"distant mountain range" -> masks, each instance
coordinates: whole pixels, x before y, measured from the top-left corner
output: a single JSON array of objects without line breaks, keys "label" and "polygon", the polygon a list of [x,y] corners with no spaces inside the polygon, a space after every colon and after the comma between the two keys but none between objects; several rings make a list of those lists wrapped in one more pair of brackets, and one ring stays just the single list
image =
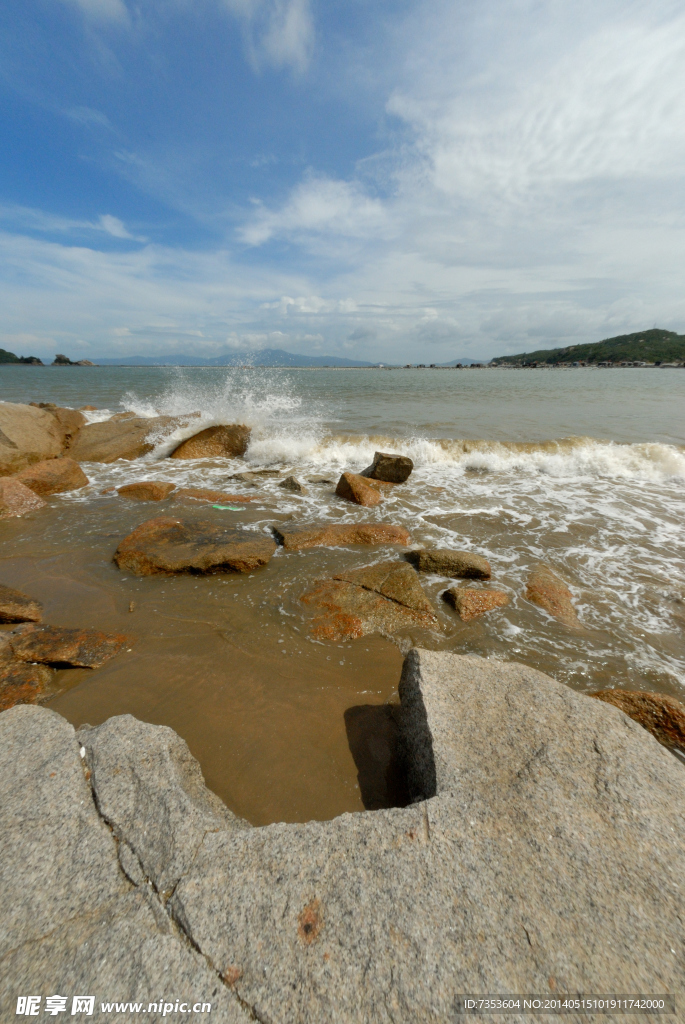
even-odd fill
[{"label": "distant mountain range", "polygon": [[[277,349],[264,349],[259,351],[229,352],[211,358],[204,358],[187,354],[174,354],[152,357],[126,356],[97,358],[93,361],[100,365],[160,366],[249,366],[272,367],[370,367],[382,365],[399,365],[386,360],[382,363],[357,360],[334,356],[311,356],[296,354]],[[458,362],[466,365],[476,361],[467,358],[437,365],[443,366],[454,365]]]},{"label": "distant mountain range", "polygon": [[654,328],[649,330],[615,337],[595,343],[570,346],[551,350],[539,350],[529,353],[498,357],[492,360],[492,365],[503,365],[507,364],[526,365],[533,363],[555,364],[581,362],[592,364],[603,362],[681,362],[685,360],[685,336],[666,330]]}]

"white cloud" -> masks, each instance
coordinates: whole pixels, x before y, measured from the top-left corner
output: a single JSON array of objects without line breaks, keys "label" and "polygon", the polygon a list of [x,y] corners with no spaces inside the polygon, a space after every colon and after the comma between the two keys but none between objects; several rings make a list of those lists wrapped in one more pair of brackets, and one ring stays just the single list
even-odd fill
[{"label": "white cloud", "polygon": [[80,234],[94,232],[101,232],[119,239],[146,242],[146,238],[131,234],[120,219],[110,214],[101,214],[96,222],[67,218],[45,213],[40,210],[14,205],[0,206],[0,222],[4,222],[16,228],[48,234]]},{"label": "white cloud", "polygon": [[367,195],[357,183],[333,180],[321,177],[310,177],[294,189],[288,201],[280,210],[274,211],[259,205],[256,211],[239,232],[241,239],[250,245],[260,245],[277,235],[289,235],[300,236],[324,233],[360,238],[378,235],[386,231],[389,223],[386,210],[381,202]]},{"label": "white cloud", "polygon": [[129,17],[127,8],[123,0],[63,0],[61,1],[79,7],[87,18],[94,21],[128,23]]},{"label": "white cloud", "polygon": [[253,62],[257,66],[266,63],[278,68],[289,66],[301,73],[308,65],[313,48],[315,35],[310,0],[223,0],[226,7],[243,22],[247,32],[248,46]]}]

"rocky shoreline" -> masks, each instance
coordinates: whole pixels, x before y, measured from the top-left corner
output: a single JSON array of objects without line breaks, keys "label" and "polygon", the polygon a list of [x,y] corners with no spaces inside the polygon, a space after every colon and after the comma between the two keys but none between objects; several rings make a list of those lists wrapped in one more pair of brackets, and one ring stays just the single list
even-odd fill
[{"label": "rocky shoreline", "polygon": [[[460,994],[669,993],[683,999],[685,925],[685,771],[669,753],[619,709],[576,693],[529,667],[472,657],[414,650],[404,660],[398,713],[401,759],[412,803],[403,808],[347,814],[333,821],[254,828],[236,817],[204,785],[199,767],[174,731],[123,716],[77,731],[51,710],[20,705],[0,716],[3,935],[0,1004],[8,1008],[20,993],[82,992],[155,1006],[164,991],[212,1003],[212,1017],[226,1022],[445,1022],[455,1019]],[[570,1014],[569,1022],[619,1020],[615,1015]],[[481,1019],[515,1022],[546,1017],[510,1013]]]}]

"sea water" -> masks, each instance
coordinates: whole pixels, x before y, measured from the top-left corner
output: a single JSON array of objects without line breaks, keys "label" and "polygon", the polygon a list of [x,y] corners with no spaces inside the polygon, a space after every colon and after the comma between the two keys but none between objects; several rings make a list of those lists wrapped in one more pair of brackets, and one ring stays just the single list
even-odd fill
[{"label": "sea water", "polygon": [[[45,602],[47,622],[121,630],[132,637],[131,648],[96,672],[77,670],[58,672],[51,706],[78,725],[124,712],[174,727],[189,743],[211,785],[233,809],[255,822],[322,818],[364,806],[358,778],[361,753],[350,750],[349,710],[395,701],[402,655],[412,645],[525,662],[584,692],[610,687],[658,690],[685,699],[685,533],[685,371],[669,369],[475,370],[282,370],[210,368],[41,368],[9,366],[0,368],[0,400],[98,406],[86,415],[92,422],[127,409],[142,415],[200,413],[138,461],[84,465],[90,487],[50,499],[48,509],[2,524],[2,582],[19,587]],[[202,506],[188,514],[269,534],[277,523],[381,521],[406,526],[415,543],[484,553],[493,567],[492,585],[507,592],[510,604],[467,624],[440,598],[452,581],[428,575],[421,580],[438,616],[438,627],[338,644],[312,641],[300,596],[315,582],[339,571],[397,557],[396,549],[314,549],[294,555],[279,549],[268,566],[249,576],[134,578],[118,571],[111,559],[119,540],[150,515],[181,514],[173,499],[155,506],[125,501],[106,489],[142,479],[168,480],[178,486],[209,487],[254,499],[236,511]],[[415,462],[414,474],[374,509],[361,509],[334,496],[335,481],[343,470],[361,471],[378,450],[408,454]],[[250,424],[253,436],[245,460],[167,460],[178,441],[209,425],[232,422]],[[570,630],[525,599],[525,578],[540,561],[550,565],[570,586],[581,626]],[[278,470],[255,487],[232,476],[249,468]],[[306,484],[307,496],[291,494],[277,485],[290,472]]]}]

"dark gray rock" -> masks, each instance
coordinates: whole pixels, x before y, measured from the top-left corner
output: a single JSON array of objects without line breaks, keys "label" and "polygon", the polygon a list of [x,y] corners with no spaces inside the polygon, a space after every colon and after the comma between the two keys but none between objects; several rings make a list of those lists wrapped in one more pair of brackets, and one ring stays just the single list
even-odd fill
[{"label": "dark gray rock", "polygon": [[282,488],[291,492],[306,496],[308,492],[301,482],[294,476],[290,475],[283,480],[279,485]]}]

